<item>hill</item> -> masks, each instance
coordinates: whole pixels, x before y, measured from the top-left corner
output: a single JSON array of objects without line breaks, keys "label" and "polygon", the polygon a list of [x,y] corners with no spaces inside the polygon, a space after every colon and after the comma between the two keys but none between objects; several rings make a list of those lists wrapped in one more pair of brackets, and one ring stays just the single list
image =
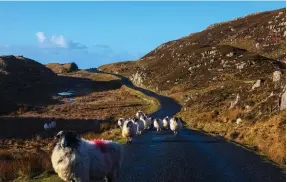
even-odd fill
[{"label": "hill", "polygon": [[[42,91],[46,88],[50,86],[56,78],[56,75],[52,71],[41,64],[33,60],[20,56],[0,56],[0,90],[1,110],[0,114],[2,114],[16,109],[18,104],[26,103],[28,102],[30,103],[34,101],[38,98],[37,95],[42,95],[41,93],[37,94],[32,97],[31,96],[37,92]],[[35,87],[39,89],[34,90]]]},{"label": "hill", "polygon": [[266,155],[279,164],[285,165],[285,82],[285,62],[286,8],[273,11],[257,13],[233,20],[212,25],[201,32],[194,33],[182,38],[162,44],[137,61],[131,61],[100,66],[99,70],[120,74],[128,77],[137,85],[172,97],[182,105],[182,110],[178,113],[190,127],[219,135],[229,139],[251,147],[255,150]]},{"label": "hill", "polygon": [[60,64],[58,63],[50,63],[45,66],[53,71],[53,72],[58,73],[65,73],[74,72],[78,70],[78,66],[73,62],[71,63]]}]

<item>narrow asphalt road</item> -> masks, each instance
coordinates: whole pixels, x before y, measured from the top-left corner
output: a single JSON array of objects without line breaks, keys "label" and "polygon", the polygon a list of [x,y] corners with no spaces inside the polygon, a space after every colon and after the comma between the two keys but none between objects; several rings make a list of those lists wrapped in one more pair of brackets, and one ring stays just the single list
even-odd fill
[{"label": "narrow asphalt road", "polygon": [[[199,132],[186,129],[184,129],[175,137],[171,131],[156,132],[156,130],[148,131],[142,135],[135,138],[131,144],[125,145],[125,153],[123,166],[120,178],[120,182],[211,182],[277,182],[285,181],[285,171],[252,152],[220,138],[213,137]],[[173,99],[159,95],[153,92],[140,88],[134,86],[127,78],[117,75],[115,75],[120,77],[127,86],[140,91],[159,100],[161,104],[161,108],[152,115],[155,117],[163,117],[177,113],[180,109],[180,105],[176,103]]]}]

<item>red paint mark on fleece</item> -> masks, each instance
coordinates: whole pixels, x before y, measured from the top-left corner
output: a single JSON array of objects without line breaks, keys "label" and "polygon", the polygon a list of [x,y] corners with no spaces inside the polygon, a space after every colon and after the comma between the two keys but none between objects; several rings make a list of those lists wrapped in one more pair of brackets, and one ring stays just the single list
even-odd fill
[{"label": "red paint mark on fleece", "polygon": [[106,144],[106,142],[102,140],[100,140],[96,139],[92,141],[93,144],[101,150],[101,152],[106,153],[107,149]]}]

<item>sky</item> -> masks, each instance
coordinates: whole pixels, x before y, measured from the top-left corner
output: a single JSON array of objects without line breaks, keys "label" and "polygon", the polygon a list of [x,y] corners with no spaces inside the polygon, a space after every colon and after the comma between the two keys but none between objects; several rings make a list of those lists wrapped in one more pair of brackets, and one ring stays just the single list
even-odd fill
[{"label": "sky", "polygon": [[55,63],[75,62],[81,69],[97,67],[104,64],[115,62],[131,60],[136,60],[143,56],[161,44],[171,40],[175,40],[194,32],[202,31],[211,24],[229,20],[252,13],[273,10],[286,7],[285,2],[260,2],[256,1],[252,2],[204,2],[200,2],[0,2],[0,55],[22,55],[44,64]]}]

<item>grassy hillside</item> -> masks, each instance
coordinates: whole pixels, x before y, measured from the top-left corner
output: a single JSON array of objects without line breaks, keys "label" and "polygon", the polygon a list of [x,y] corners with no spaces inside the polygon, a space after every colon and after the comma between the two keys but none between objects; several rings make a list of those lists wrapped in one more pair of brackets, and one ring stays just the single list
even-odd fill
[{"label": "grassy hillside", "polygon": [[266,155],[278,164],[285,165],[285,106],[285,81],[286,77],[285,68],[286,23],[285,8],[273,11],[253,14],[233,20],[212,25],[201,32],[193,33],[185,37],[162,44],[138,60],[101,66],[98,70],[117,73],[127,76],[134,84],[174,98],[183,106],[181,111],[177,115],[182,117],[190,127],[217,134],[253,148],[257,151]]}]

